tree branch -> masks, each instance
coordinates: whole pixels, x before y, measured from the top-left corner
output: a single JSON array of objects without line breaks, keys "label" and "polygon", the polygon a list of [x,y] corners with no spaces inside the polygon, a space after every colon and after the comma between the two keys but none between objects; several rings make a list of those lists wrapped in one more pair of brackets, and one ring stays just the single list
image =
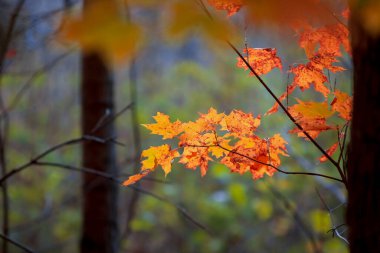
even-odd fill
[{"label": "tree branch", "polygon": [[22,244],[1,233],[0,234],[0,238],[1,238],[5,241],[9,242],[19,248],[25,251],[26,252],[31,253],[35,253],[35,252]]},{"label": "tree branch", "polygon": [[[71,170],[83,173],[88,173],[96,175],[105,178],[114,182],[120,185],[124,181],[108,173],[102,172],[89,168],[77,167],[58,163],[48,162],[42,162],[36,161],[31,165],[42,166],[53,167]],[[136,191],[155,198],[172,206],[178,210],[184,217],[199,228],[205,231],[210,234],[211,234],[209,229],[194,218],[182,207],[165,198],[155,194],[155,193],[149,191],[138,186],[127,186],[135,191]]]}]

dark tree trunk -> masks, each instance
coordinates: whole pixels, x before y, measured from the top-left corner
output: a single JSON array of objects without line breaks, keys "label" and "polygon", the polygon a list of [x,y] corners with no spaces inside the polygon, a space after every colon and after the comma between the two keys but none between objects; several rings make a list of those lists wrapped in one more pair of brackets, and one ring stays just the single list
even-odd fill
[{"label": "dark tree trunk", "polygon": [[[82,191],[83,197],[83,216],[81,246],[81,253],[113,253],[117,252],[118,246],[117,210],[117,185],[101,177],[91,174],[84,174],[83,179]],[[110,74],[103,60],[96,54],[83,55],[82,64],[82,128],[83,135],[90,135],[105,139],[114,137],[114,127],[112,122],[105,125],[94,132],[93,129],[105,115],[112,116],[114,110],[113,97],[113,82]],[[87,141],[83,145],[83,153],[82,166],[85,167],[116,175],[117,171],[115,164],[115,155],[114,144],[111,142],[102,143]]]},{"label": "dark tree trunk", "polygon": [[351,132],[351,149],[348,160],[348,194],[347,223],[349,227],[349,231],[350,253],[376,253],[380,252],[380,37],[371,36],[362,26],[362,22],[357,19],[354,9],[350,24],[351,28],[354,71],[354,95],[353,118]]}]

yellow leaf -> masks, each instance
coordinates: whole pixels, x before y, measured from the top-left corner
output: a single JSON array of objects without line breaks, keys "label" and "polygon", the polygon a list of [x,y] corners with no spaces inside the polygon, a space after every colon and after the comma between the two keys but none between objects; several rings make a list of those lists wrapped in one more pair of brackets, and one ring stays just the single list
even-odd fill
[{"label": "yellow leaf", "polygon": [[146,157],[147,159],[142,161],[142,165],[141,169],[142,171],[149,170],[153,170],[159,165],[161,166],[164,171],[166,176],[171,170],[171,165],[172,161],[175,157],[179,157],[179,154],[177,150],[171,150],[170,146],[166,144],[163,145],[155,147],[151,147],[147,149],[142,152],[142,157]]},{"label": "yellow leaf", "polygon": [[141,32],[139,26],[131,22],[125,20],[121,15],[119,8],[115,1],[98,0],[90,3],[84,8],[82,16],[75,16],[71,14],[66,14],[60,37],[68,41],[78,42],[84,52],[97,52],[104,56],[106,60],[113,60],[120,61],[132,56],[141,41]]},{"label": "yellow leaf", "polygon": [[153,124],[143,124],[143,126],[150,130],[153,134],[155,134],[162,135],[163,139],[170,139],[176,136],[182,132],[182,124],[181,122],[177,120],[176,122],[170,122],[170,120],[169,116],[159,112],[157,112],[157,115],[152,117],[156,120],[157,123]]},{"label": "yellow leaf", "polygon": [[211,20],[196,1],[188,0],[180,0],[182,1],[177,1],[173,4],[169,6],[169,15],[165,12],[165,18],[167,18],[167,27],[166,31],[169,38],[182,39],[196,32],[200,32],[201,35],[212,42],[224,41],[235,33],[227,19],[222,19],[215,15]]}]

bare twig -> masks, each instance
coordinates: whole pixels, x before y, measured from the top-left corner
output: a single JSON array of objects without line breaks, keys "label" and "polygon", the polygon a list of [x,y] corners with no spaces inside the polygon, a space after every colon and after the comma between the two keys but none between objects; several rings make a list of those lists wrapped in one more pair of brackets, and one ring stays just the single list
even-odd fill
[{"label": "bare twig", "polygon": [[292,216],[295,222],[303,232],[308,239],[309,237],[309,239],[314,250],[314,252],[318,253],[322,252],[320,246],[319,246],[315,235],[305,223],[302,218],[300,214],[298,212],[296,208],[293,208],[289,200],[281,193],[271,185],[270,184],[269,188],[273,195],[279,200],[283,203],[284,207]]},{"label": "bare twig", "polygon": [[[124,181],[116,177],[111,174],[103,172],[89,168],[79,167],[63,164],[51,162],[42,162],[36,161],[31,165],[42,166],[53,167],[71,170],[83,173],[88,173],[96,175],[107,179],[119,184],[119,185]],[[165,198],[158,195],[154,193],[142,188],[139,186],[133,186],[131,185],[127,187],[139,192],[153,197],[174,207],[187,219],[199,228],[209,233],[211,233],[207,227],[202,224],[194,218],[182,207]]]},{"label": "bare twig", "polygon": [[[13,11],[8,24],[7,29],[4,40],[0,46],[0,107],[4,112],[0,119],[0,164],[1,168],[0,175],[1,177],[7,174],[7,170],[6,151],[7,141],[9,130],[9,117],[8,113],[5,109],[5,104],[3,95],[2,90],[2,75],[4,71],[6,55],[11,41],[16,23],[20,12],[25,4],[25,0],[19,0],[16,5]],[[5,237],[8,237],[9,231],[9,207],[8,190],[7,185],[5,182],[4,184],[0,184],[1,188],[2,200],[3,207],[2,218],[2,230]],[[2,246],[2,253],[8,253],[8,245],[6,240],[4,240]]]},{"label": "bare twig", "polygon": [[91,133],[93,134],[110,123],[114,121],[129,109],[132,109],[134,105],[134,103],[132,102],[127,105],[118,112],[111,117],[106,113],[105,112],[104,117],[101,118],[92,130]]},{"label": "bare twig", "polygon": [[32,85],[34,80],[40,75],[50,70],[54,67],[71,53],[74,51],[70,50],[60,55],[50,62],[48,63],[40,69],[34,72],[12,99],[8,106],[2,110],[1,115],[5,112],[4,111],[10,112],[14,108],[25,93],[31,86]]},{"label": "bare twig", "polygon": [[85,135],[87,136],[84,136],[66,141],[59,144],[51,147],[46,150],[40,154],[36,156],[29,161],[13,169],[4,175],[0,178],[0,185],[2,185],[8,179],[14,175],[35,164],[41,159],[53,152],[64,147],[80,143],[84,141],[92,141],[104,144],[105,143],[110,140],[108,140],[99,138],[100,137],[89,136]]},{"label": "bare twig", "polygon": [[3,240],[8,242],[12,244],[26,252],[31,253],[35,253],[35,252],[22,244],[1,233],[0,232],[0,236]]},{"label": "bare twig", "polygon": [[333,231],[333,235],[335,235],[342,240],[347,244],[349,244],[348,240],[339,232],[339,228],[345,224],[338,225],[340,226],[335,226],[335,225],[332,212],[337,208],[331,209],[330,209],[318,190],[317,188],[316,190],[317,194],[322,203],[328,212],[331,223],[333,227],[333,228],[326,232],[328,232]]},{"label": "bare twig", "polygon": [[[137,108],[138,102],[137,83],[138,79],[137,74],[137,64],[136,59],[133,59],[130,64],[129,77],[129,81],[130,99],[134,105],[131,109],[131,119],[133,139],[134,153],[135,158],[133,163],[134,173],[137,173],[139,168],[139,162],[138,158],[141,152],[140,123],[139,121]],[[125,230],[122,235],[121,239],[127,239],[131,233],[131,222],[135,216],[136,211],[139,198],[139,192],[135,191],[131,195],[128,202],[126,218],[125,223]],[[137,182],[137,187],[139,187],[141,183]],[[128,10],[126,11],[130,14]]]}]

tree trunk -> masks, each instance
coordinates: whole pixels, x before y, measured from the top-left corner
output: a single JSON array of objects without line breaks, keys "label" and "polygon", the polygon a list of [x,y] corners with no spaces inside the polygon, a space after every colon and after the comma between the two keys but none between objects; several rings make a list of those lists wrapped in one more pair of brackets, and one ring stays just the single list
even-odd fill
[{"label": "tree trunk", "polygon": [[380,38],[372,36],[363,28],[362,23],[357,17],[356,13],[352,13],[352,17],[350,22],[352,38],[353,62],[354,66],[354,95],[353,118],[351,132],[351,146],[348,161],[348,193],[347,224],[349,228],[350,253],[364,252],[369,253],[376,253],[380,251],[380,59]]},{"label": "tree trunk", "polygon": [[[83,195],[83,216],[81,246],[81,253],[112,253],[117,252],[118,246],[117,209],[117,185],[111,181],[95,175],[85,173],[83,177],[82,193]],[[96,54],[83,55],[82,64],[82,128],[83,135],[90,135],[105,139],[114,137],[114,129],[113,122],[107,124],[95,131],[92,129],[106,116],[111,117],[114,111],[113,96],[113,83],[109,72],[103,60]],[[117,171],[115,164],[115,155],[114,144],[111,142],[101,143],[90,141],[86,141],[83,145],[83,153],[82,166],[85,167],[116,175]]]}]

